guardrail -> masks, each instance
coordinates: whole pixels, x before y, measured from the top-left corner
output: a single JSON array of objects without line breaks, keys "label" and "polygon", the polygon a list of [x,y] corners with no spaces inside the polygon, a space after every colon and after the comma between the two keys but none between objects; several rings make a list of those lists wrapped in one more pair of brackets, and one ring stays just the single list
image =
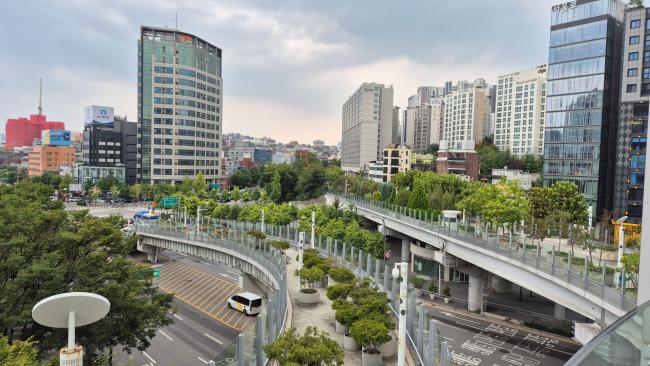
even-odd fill
[{"label": "guardrail", "polygon": [[[233,229],[223,230],[213,220],[200,230],[196,231],[195,226],[182,226],[170,221],[138,222],[134,224],[136,233],[144,237],[145,242],[148,237],[173,242],[194,243],[196,247],[229,254],[237,257],[261,268],[270,277],[264,278],[257,277],[275,290],[275,295],[268,299],[267,306],[257,318],[254,329],[247,329],[244,333],[240,334],[238,340],[227,346],[222,353],[211,361],[215,365],[231,366],[266,365],[268,361],[263,350],[263,345],[273,342],[284,329],[286,324],[288,313],[288,301],[286,263],[286,256],[271,246],[268,240],[261,240],[248,235],[245,231]],[[145,245],[151,245],[155,242],[151,240]],[[193,250],[190,254],[197,254]],[[243,272],[246,268],[240,268]],[[200,257],[202,252],[197,253]]]},{"label": "guardrail", "polygon": [[620,309],[623,313],[636,308],[636,300],[631,291],[626,290],[624,285],[616,289],[615,273],[616,269],[605,266],[600,267],[590,266],[587,259],[577,258],[572,257],[568,245],[565,249],[568,253],[564,255],[557,251],[555,247],[536,242],[524,235],[511,232],[505,235],[501,232],[492,228],[483,221],[476,218],[466,218],[461,222],[454,222],[445,220],[439,216],[434,216],[423,210],[417,210],[380,201],[375,201],[349,194],[330,193],[358,208],[365,210],[416,226],[431,233],[456,239],[483,248],[496,254],[502,255],[519,261],[531,269],[540,270],[567,283],[574,285],[597,298]]}]

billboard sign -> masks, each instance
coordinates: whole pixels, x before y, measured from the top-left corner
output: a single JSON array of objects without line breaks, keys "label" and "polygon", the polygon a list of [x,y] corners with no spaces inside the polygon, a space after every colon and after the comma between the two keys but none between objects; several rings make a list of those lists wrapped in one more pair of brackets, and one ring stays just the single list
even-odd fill
[{"label": "billboard sign", "polygon": [[43,130],[41,133],[41,138],[43,146],[71,146],[71,131],[67,130]]},{"label": "billboard sign", "polygon": [[114,122],[114,108],[112,107],[92,105],[85,108],[85,124],[110,124]]}]

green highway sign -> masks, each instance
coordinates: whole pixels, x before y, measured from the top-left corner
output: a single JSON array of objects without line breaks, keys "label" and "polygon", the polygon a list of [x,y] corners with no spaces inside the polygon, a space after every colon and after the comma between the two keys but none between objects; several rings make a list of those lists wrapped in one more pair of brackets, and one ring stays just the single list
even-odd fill
[{"label": "green highway sign", "polygon": [[210,188],[213,189],[218,189],[220,188],[220,184],[218,183],[212,183],[211,185],[210,183]]},{"label": "green highway sign", "polygon": [[161,275],[161,268],[153,268],[153,277],[159,279]]},{"label": "green highway sign", "polygon": [[177,197],[163,197],[161,200],[161,207],[173,207],[178,206],[179,202],[179,198]]}]

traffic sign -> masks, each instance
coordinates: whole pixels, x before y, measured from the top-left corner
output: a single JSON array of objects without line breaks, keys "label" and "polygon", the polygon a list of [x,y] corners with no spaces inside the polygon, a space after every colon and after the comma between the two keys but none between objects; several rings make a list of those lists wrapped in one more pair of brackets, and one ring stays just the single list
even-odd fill
[{"label": "traffic sign", "polygon": [[173,207],[178,206],[178,197],[164,197],[161,199],[161,203],[160,206],[163,207]]},{"label": "traffic sign", "polygon": [[153,275],[151,287],[156,288],[158,288],[160,280],[161,274],[162,265],[158,264],[151,266],[153,273]]},{"label": "traffic sign", "polygon": [[218,189],[220,188],[220,184],[218,183],[212,183],[211,185],[210,183],[210,188],[213,189]]}]

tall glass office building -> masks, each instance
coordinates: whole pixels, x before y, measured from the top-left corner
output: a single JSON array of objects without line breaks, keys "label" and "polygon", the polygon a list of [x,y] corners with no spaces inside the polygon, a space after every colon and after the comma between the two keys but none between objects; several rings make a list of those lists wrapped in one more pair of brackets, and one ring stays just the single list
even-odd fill
[{"label": "tall glass office building", "polygon": [[142,26],[138,48],[138,180],[148,183],[179,183],[186,177],[193,178],[201,171],[208,182],[215,182],[220,175],[222,96],[222,51],[217,47],[191,34],[172,29]]},{"label": "tall glass office building", "polygon": [[623,34],[623,16],[626,6],[621,0],[576,0],[553,6],[551,22],[544,155],[544,184],[549,185],[557,181],[573,181],[585,195],[596,217],[604,208],[611,209],[613,189],[615,141],[621,62],[621,42]]}]

